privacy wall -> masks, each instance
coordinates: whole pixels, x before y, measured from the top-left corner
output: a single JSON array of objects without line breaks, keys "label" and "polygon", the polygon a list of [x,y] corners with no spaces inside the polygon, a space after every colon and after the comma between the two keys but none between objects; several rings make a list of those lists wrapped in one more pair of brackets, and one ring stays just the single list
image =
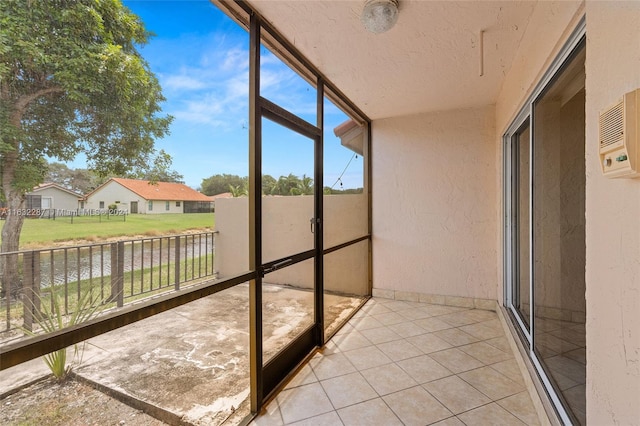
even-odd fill
[{"label": "privacy wall", "polygon": [[[313,249],[314,242],[309,220],[313,215],[313,196],[297,196],[275,197],[263,197],[262,221],[263,225],[263,258],[264,262],[273,261],[297,253]],[[216,202],[216,252],[215,267],[221,279],[245,272],[249,269],[248,197],[221,199]],[[367,235],[366,196],[362,194],[351,194],[347,195],[324,195],[324,249]],[[327,263],[324,272],[324,289],[331,292],[353,295],[368,295],[368,252],[366,244],[357,244],[345,249],[339,250],[324,259]],[[267,283],[284,285],[307,289],[313,288],[313,262],[302,262],[269,274],[265,279]]]},{"label": "privacy wall", "polygon": [[372,125],[373,281],[374,293],[383,294],[387,291],[402,292],[409,298],[417,298],[421,295],[436,295],[496,300],[497,290],[496,243],[498,195],[496,187],[495,122],[493,105],[481,108],[422,114],[374,121]]}]

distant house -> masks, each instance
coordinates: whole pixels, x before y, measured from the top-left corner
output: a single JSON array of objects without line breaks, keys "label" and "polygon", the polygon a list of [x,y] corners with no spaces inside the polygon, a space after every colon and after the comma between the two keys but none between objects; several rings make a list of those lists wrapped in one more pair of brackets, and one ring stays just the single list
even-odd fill
[{"label": "distant house", "polygon": [[62,186],[55,183],[47,182],[36,187],[30,192],[26,194],[26,208],[38,210],[55,210],[61,215],[77,211],[79,203],[83,196]]},{"label": "distant house", "polygon": [[130,213],[154,214],[173,213],[203,213],[212,211],[212,202],[209,197],[183,184],[176,183],[160,182],[153,183],[149,181],[119,178],[112,178],[85,196],[83,208],[91,210],[101,210],[108,209],[111,205],[116,205],[118,210],[126,210]]}]

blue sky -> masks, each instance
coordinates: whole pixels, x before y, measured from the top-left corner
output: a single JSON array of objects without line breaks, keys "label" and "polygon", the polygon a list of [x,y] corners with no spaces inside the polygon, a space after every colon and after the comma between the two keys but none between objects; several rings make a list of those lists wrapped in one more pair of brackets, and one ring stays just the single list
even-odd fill
[{"label": "blue sky", "polygon": [[[163,149],[173,157],[173,169],[184,175],[186,184],[195,188],[199,187],[204,177],[224,173],[248,176],[248,33],[206,0],[171,1],[124,1],[125,5],[142,19],[147,29],[156,34],[140,51],[158,78],[168,101],[163,104],[163,111],[175,117],[168,136],[156,142],[156,149]],[[316,91],[276,57],[263,48],[261,71],[261,95],[315,124]],[[313,175],[313,145],[311,141],[273,123],[264,122],[263,172],[277,177],[291,173],[298,175]],[[333,134],[333,128],[347,119],[346,115],[329,102],[325,102],[325,186],[332,186],[353,156],[353,152],[341,146]],[[362,157],[354,158],[341,180],[345,188],[362,187]]]}]

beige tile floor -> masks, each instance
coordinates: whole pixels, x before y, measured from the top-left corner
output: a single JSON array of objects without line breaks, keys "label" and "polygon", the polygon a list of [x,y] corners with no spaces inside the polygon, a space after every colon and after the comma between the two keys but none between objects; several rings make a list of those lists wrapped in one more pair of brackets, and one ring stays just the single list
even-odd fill
[{"label": "beige tile floor", "polygon": [[543,357],[543,362],[547,367],[552,380],[556,383],[566,402],[580,424],[586,425],[586,351],[585,328],[583,323],[575,323],[536,318],[537,323],[543,324],[542,331],[535,334],[536,344]]},{"label": "beige tile floor", "polygon": [[466,425],[538,425],[538,419],[520,372],[495,312],[377,298],[373,298],[345,325],[329,343],[310,360],[252,423],[257,426],[272,425],[434,425],[443,426]]}]

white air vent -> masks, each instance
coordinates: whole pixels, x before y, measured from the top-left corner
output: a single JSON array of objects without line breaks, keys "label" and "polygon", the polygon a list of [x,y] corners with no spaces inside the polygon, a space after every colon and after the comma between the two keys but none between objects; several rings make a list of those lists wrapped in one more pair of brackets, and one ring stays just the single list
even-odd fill
[{"label": "white air vent", "polygon": [[621,101],[616,105],[603,113],[600,117],[600,150],[608,146],[618,143],[623,143],[624,135],[624,103]]},{"label": "white air vent", "polygon": [[640,136],[640,89],[626,94],[614,105],[601,112],[599,122],[599,151],[602,169],[605,176],[610,177],[640,177],[640,171],[638,167],[640,163],[640,154],[638,148],[640,144],[638,140]]}]

